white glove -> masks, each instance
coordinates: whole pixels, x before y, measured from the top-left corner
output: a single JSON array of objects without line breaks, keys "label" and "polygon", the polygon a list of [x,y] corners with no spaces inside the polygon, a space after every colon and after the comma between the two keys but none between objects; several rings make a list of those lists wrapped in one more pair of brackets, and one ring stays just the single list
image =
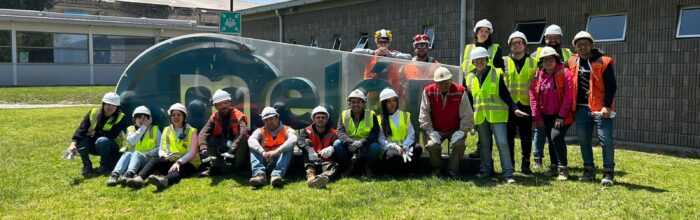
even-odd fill
[{"label": "white glove", "polygon": [[321,150],[320,155],[321,153],[321,157],[326,158],[330,158],[334,152],[334,148],[331,146],[329,146]]},{"label": "white glove", "polygon": [[404,163],[411,162],[411,156],[413,156],[412,150],[413,152],[413,148],[414,147],[404,148],[402,156]]},{"label": "white glove", "polygon": [[436,131],[432,131],[432,133],[431,131],[429,135],[430,137],[430,141],[431,139],[434,143],[438,144],[441,144],[441,138],[440,134]]},{"label": "white glove", "polygon": [[455,131],[450,139],[450,145],[452,145],[456,143],[457,141],[458,140],[463,138],[465,134],[463,131],[459,130],[457,131]]},{"label": "white glove", "polygon": [[318,161],[320,159],[318,154],[312,149],[309,149],[308,152],[308,157],[310,161]]},{"label": "white glove", "polygon": [[387,149],[391,149],[392,148],[398,151],[400,151],[401,147],[398,144],[391,142],[387,144]]}]

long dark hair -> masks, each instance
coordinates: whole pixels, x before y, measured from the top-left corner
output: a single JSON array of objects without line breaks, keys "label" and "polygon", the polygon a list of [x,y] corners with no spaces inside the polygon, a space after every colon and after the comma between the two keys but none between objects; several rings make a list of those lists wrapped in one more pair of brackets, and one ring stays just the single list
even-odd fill
[{"label": "long dark hair", "polygon": [[[389,120],[390,115],[387,107],[387,103],[388,99],[386,100],[381,101],[382,117],[381,125],[384,135],[388,138],[392,135],[390,123],[390,118]],[[399,100],[397,98],[396,103],[396,108],[394,112],[398,111],[398,102]]]}]

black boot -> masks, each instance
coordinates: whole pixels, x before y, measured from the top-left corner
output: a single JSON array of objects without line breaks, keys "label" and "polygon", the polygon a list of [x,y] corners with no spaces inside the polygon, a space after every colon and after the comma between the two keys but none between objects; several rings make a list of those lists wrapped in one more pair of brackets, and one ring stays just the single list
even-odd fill
[{"label": "black boot", "polygon": [[614,170],[612,169],[607,168],[603,170],[603,178],[601,181],[601,185],[604,186],[609,186],[607,187],[613,186],[614,180]]},{"label": "black boot", "polygon": [[523,160],[521,166],[521,170],[523,174],[525,174],[529,175],[533,173],[530,167],[530,161],[528,160]]}]

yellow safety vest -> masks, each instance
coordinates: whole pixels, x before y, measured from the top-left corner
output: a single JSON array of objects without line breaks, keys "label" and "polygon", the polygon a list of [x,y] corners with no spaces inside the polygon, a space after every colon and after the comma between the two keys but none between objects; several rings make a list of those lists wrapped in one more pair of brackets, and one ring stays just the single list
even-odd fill
[{"label": "yellow safety vest", "polygon": [[[133,150],[144,153],[151,150],[156,147],[156,143],[157,133],[159,129],[158,125],[153,125],[147,129],[146,134],[144,134],[140,140],[133,146],[132,147]],[[137,131],[136,130],[135,126],[129,126],[127,129],[129,133],[133,133]]]},{"label": "yellow safety vest", "polygon": [[[164,137],[160,144],[164,144],[164,149],[169,153],[176,153],[180,155],[180,157],[184,156],[188,151],[191,145],[192,139],[193,134],[197,132],[197,129],[190,126],[186,124],[186,134],[187,134],[185,139],[179,139],[175,133],[173,126],[172,125],[167,127],[163,130]],[[195,153],[189,162],[197,168],[201,163],[199,152],[195,151]],[[171,161],[175,161],[181,158],[171,158]]]},{"label": "yellow safety vest", "polygon": [[373,126],[373,118],[375,114],[372,110],[364,110],[364,118],[360,121],[356,127],[354,122],[351,116],[352,115],[351,110],[344,110],[342,113],[342,117],[341,119],[346,129],[348,136],[353,139],[356,140],[368,137],[370,133]]},{"label": "yellow safety vest", "polygon": [[[98,114],[97,114],[100,110],[100,108],[93,108],[90,113],[89,117],[90,121],[90,128],[88,129],[88,133],[91,137],[94,133],[96,126],[98,122]],[[102,128],[102,131],[110,131],[115,124],[117,124],[123,119],[124,115],[121,111],[119,113],[116,118],[115,120],[115,117],[110,117],[105,123]],[[125,137],[124,133],[120,131],[120,133],[114,141],[115,141],[119,148],[120,147],[125,146],[124,143],[126,141],[124,137]],[[124,149],[119,150],[123,151]]]},{"label": "yellow safety vest", "polygon": [[[409,130],[408,123],[410,123],[410,113],[397,110],[399,113],[399,124],[398,128],[393,121],[389,117],[389,122],[392,135],[391,137],[387,137],[390,141],[402,146],[404,141],[407,137]],[[383,120],[382,115],[378,115],[378,119],[380,126],[384,123],[381,121]],[[386,128],[381,127],[385,130]]]},{"label": "yellow safety vest", "polygon": [[522,68],[520,72],[518,72],[513,59],[508,56],[504,56],[503,58],[505,62],[504,79],[505,83],[507,86],[511,96],[515,103],[520,103],[524,105],[530,105],[529,89],[531,85],[535,78],[535,74],[537,69],[537,65],[533,58],[529,57],[525,57],[525,64]]},{"label": "yellow safety vest", "polygon": [[[470,54],[471,50],[475,48],[477,46],[474,44],[470,44],[465,47],[462,64],[461,65],[462,72],[467,73],[472,72],[475,68],[475,67],[472,63],[472,59],[470,58]],[[496,55],[496,53],[500,48],[499,44],[493,44],[488,48],[487,49],[490,55],[488,63],[489,66],[493,66],[493,61]]]},{"label": "yellow safety vest", "polygon": [[482,123],[486,120],[490,123],[505,123],[508,119],[508,107],[499,95],[499,79],[502,73],[500,69],[491,67],[491,69],[486,77],[486,79],[483,84],[479,85],[479,80],[474,70],[467,75],[467,81],[466,81],[474,100],[473,107],[474,105],[474,115],[475,123],[478,125]]}]

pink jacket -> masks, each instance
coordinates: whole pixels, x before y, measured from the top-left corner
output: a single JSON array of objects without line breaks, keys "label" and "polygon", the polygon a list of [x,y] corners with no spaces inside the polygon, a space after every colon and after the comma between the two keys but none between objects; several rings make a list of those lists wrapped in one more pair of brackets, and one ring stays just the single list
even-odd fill
[{"label": "pink jacket", "polygon": [[[537,80],[531,84],[530,91],[530,104],[532,111],[533,117],[536,123],[542,123],[542,114],[546,114],[550,115],[555,114],[562,118],[571,117],[571,106],[573,102],[573,75],[570,70],[559,64],[555,69],[555,73],[559,71],[564,71],[563,76],[557,76],[554,74],[546,73],[543,68],[537,71]],[[563,84],[562,88],[557,88],[557,81],[563,81],[558,84]]]}]

